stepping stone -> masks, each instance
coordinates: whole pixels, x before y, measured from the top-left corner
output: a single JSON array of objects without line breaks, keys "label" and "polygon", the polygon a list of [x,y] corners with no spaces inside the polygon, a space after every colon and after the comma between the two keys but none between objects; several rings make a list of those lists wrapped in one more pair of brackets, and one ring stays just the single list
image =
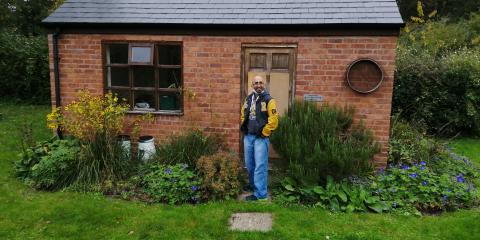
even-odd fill
[{"label": "stepping stone", "polygon": [[267,232],[272,229],[272,213],[234,213],[229,220],[230,230],[243,231],[258,231]]}]

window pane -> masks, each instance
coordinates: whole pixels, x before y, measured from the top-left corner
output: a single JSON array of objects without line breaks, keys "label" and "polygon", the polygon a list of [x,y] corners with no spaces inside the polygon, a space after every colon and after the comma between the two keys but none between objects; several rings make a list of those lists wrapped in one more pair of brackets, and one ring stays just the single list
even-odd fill
[{"label": "window pane", "polygon": [[159,44],[158,49],[159,64],[164,65],[180,65],[181,63],[181,46],[177,45],[160,45]]},{"label": "window pane", "polygon": [[110,55],[109,63],[116,63],[127,64],[128,62],[128,44],[110,44],[109,47],[109,57]]},{"label": "window pane", "polygon": [[159,93],[159,104],[160,102],[159,110],[180,110],[180,97],[179,93]]},{"label": "window pane", "polygon": [[137,46],[135,47],[131,47],[131,62],[140,63],[145,63],[150,64],[151,62],[151,47],[141,47]]},{"label": "window pane", "polygon": [[135,91],[134,94],[134,110],[146,110],[150,111],[155,110],[155,106],[154,93],[153,91]]},{"label": "window pane", "polygon": [[275,69],[288,69],[289,65],[289,54],[278,53],[274,53],[273,55],[272,53],[272,68]]},{"label": "window pane", "polygon": [[135,87],[155,87],[154,67],[136,67],[134,68],[133,69],[133,83]]},{"label": "window pane", "polygon": [[264,53],[251,53],[250,56],[250,68],[266,68],[266,54]]},{"label": "window pane", "polygon": [[130,96],[129,90],[122,90],[112,89],[111,92],[120,100],[117,102],[122,103],[126,103],[130,105],[130,100],[129,102]]},{"label": "window pane", "polygon": [[159,87],[162,88],[178,88],[181,86],[180,69],[160,69],[159,74]]},{"label": "window pane", "polygon": [[128,68],[122,67],[109,67],[109,77],[108,75],[109,83],[109,87],[114,86],[129,86],[129,78],[128,74],[129,74]]}]

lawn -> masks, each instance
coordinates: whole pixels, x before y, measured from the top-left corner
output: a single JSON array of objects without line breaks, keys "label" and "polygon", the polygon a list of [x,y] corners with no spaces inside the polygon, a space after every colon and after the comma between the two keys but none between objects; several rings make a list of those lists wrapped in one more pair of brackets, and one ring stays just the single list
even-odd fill
[{"label": "lawn", "polygon": [[[420,217],[391,214],[335,214],[319,209],[295,207],[286,208],[275,204],[234,202],[234,201],[196,205],[170,206],[159,204],[148,205],[140,202],[131,202],[107,198],[95,193],[86,194],[67,192],[58,192],[54,193],[33,191],[12,176],[12,162],[21,150],[19,139],[18,128],[25,123],[31,123],[34,130],[34,138],[38,140],[50,138],[51,134],[46,128],[44,117],[49,110],[49,106],[25,106],[0,103],[0,113],[4,116],[0,121],[0,239],[326,239],[326,235],[333,239],[480,239],[480,209],[463,210],[438,216],[424,216]],[[273,231],[266,233],[245,233],[228,231],[228,219],[233,212],[272,212],[274,219]],[[480,140],[455,141],[455,148],[478,162],[478,151]]]},{"label": "lawn", "polygon": [[450,144],[455,152],[459,154],[467,157],[474,163],[478,166],[480,167],[480,139],[478,138],[462,138],[458,139],[452,140]]}]

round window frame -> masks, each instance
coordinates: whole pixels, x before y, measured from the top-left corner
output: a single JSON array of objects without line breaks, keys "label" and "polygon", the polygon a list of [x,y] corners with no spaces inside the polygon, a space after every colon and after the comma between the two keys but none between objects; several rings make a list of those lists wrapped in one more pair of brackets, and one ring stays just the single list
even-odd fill
[{"label": "round window frame", "polygon": [[[384,72],[381,66],[374,60],[370,58],[359,58],[350,63],[347,69],[345,78],[350,89],[351,89],[356,92],[363,94],[369,94],[379,89],[382,84],[384,80]],[[350,81],[349,76],[350,71],[353,66],[360,62],[368,62],[372,63],[380,70],[381,76],[380,80],[376,86],[371,89],[367,91],[362,91],[353,87]]]}]

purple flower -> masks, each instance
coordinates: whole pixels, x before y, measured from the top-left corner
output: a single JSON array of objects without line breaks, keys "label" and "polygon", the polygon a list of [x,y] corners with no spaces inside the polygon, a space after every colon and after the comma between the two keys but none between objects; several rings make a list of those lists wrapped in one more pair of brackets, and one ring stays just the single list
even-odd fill
[{"label": "purple flower", "polygon": [[172,172],[173,171],[169,168],[168,168],[164,171],[168,174],[171,174]]},{"label": "purple flower", "polygon": [[191,189],[193,191],[195,191],[199,188],[196,186],[192,186]]},{"label": "purple flower", "polygon": [[421,171],[425,170],[425,166],[421,166],[420,169]]},{"label": "purple flower", "polygon": [[465,181],[462,174],[459,175],[455,178],[457,178],[457,182],[464,183]]},{"label": "purple flower", "polygon": [[378,172],[380,173],[384,173],[384,169],[385,170],[382,166],[382,168],[380,168]]},{"label": "purple flower", "polygon": [[420,164],[423,166],[426,166],[426,162],[422,161],[421,162]]},{"label": "purple flower", "polygon": [[448,196],[447,195],[443,195],[442,200],[445,201],[447,200]]},{"label": "purple flower", "polygon": [[416,178],[418,175],[415,173],[411,173],[413,174],[409,174],[409,177],[414,178]]},{"label": "purple flower", "polygon": [[406,165],[401,168],[404,170],[408,170],[410,168],[408,167],[410,166]]},{"label": "purple flower", "polygon": [[423,181],[422,184],[424,186],[428,185],[428,182],[427,181]]}]

